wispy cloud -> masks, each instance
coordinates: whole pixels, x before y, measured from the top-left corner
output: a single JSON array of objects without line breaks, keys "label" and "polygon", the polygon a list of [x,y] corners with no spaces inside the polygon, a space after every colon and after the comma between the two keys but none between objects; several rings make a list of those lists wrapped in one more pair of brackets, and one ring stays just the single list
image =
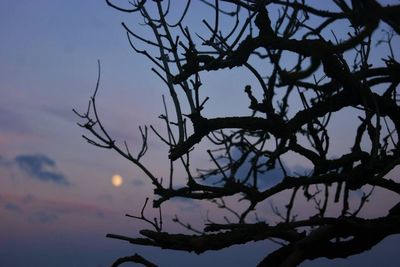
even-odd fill
[{"label": "wispy cloud", "polygon": [[142,180],[138,179],[134,179],[132,182],[132,184],[136,187],[144,186],[145,184],[146,183]]},{"label": "wispy cloud", "polygon": [[[113,209],[108,209],[93,203],[76,200],[73,201],[50,198],[44,198],[41,196],[5,194],[0,194],[0,214],[7,216],[19,216],[18,218],[22,221],[34,224],[44,224],[55,223],[59,221],[74,220],[78,224],[82,221],[82,217],[89,220],[107,220],[115,217],[116,213]],[[0,227],[2,224],[1,219],[0,221]]]},{"label": "wispy cloud", "polygon": [[44,155],[38,154],[34,155],[20,155],[15,158],[15,162],[19,168],[31,177],[41,181],[49,182],[47,181],[53,182],[59,185],[64,185],[62,186],[70,185],[70,183],[65,176],[56,169],[56,165],[55,161]]},{"label": "wispy cloud", "polygon": [[44,224],[50,223],[56,221],[59,217],[55,212],[43,210],[38,210],[30,214],[30,215],[28,219],[29,221],[34,223],[37,222]]},{"label": "wispy cloud", "polygon": [[20,212],[21,209],[20,206],[14,203],[9,202],[5,202],[7,203],[4,203],[4,208],[9,211],[14,212]]}]

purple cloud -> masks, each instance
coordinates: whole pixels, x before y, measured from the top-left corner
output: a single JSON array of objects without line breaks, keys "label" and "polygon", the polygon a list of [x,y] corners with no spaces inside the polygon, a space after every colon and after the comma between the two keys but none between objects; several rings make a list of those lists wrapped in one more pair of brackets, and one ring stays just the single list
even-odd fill
[{"label": "purple cloud", "polygon": [[44,182],[50,181],[56,183],[56,184],[65,186],[70,185],[70,183],[63,174],[56,170],[56,165],[55,161],[44,155],[36,154],[38,155],[20,155],[15,158],[15,161],[19,168],[33,178],[42,181],[46,181]]}]

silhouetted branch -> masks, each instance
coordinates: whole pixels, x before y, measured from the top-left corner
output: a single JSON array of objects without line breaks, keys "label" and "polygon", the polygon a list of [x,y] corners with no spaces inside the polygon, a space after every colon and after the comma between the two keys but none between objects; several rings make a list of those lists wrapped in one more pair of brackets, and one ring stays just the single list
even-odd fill
[{"label": "silhouetted branch", "polygon": [[[123,23],[132,50],[148,59],[154,66],[151,70],[162,82],[168,93],[163,97],[160,118],[165,126],[164,133],[150,125],[151,130],[168,150],[169,171],[166,186],[142,161],[149,149],[150,139],[147,127],[139,127],[141,142],[137,152],[130,151],[127,142],[121,149],[101,121],[97,105],[100,76],[100,63],[96,87],[85,112],[74,111],[81,121],[78,125],[89,133],[82,136],[90,144],[115,151],[139,168],[150,180],[154,187],[153,208],[159,208],[159,218],[149,219],[143,214],[149,200],[147,198],[139,216],[126,215],[149,223],[155,230],[141,230],[141,238],[110,234],[108,237],[127,241],[134,244],[200,253],[254,241],[270,239],[282,246],[264,257],[259,266],[292,266],[320,257],[334,258],[350,256],[368,250],[389,235],[399,233],[399,204],[390,209],[386,216],[367,220],[357,217],[370,201],[377,201],[372,193],[375,187],[400,196],[400,182],[389,175],[400,165],[400,101],[399,97],[400,65],[395,49],[399,45],[394,35],[400,31],[399,5],[385,6],[375,0],[359,1],[332,0],[333,7],[319,3],[310,4],[303,1],[210,0],[198,1],[213,11],[214,21],[203,20],[204,31],[189,26],[194,2],[189,0],[183,3],[173,24],[168,22],[174,8],[171,1],[126,1],[132,8],[124,8],[107,0],[107,4],[117,10],[141,16],[145,33]],[[196,235],[174,234],[162,231],[161,204],[173,198],[211,201],[220,210],[234,216],[217,216],[223,223],[210,219],[208,211],[204,231],[193,228],[191,222],[176,217],[171,219]],[[222,81],[220,88],[213,88],[205,72],[228,72],[232,69],[244,72],[250,79],[236,84]],[[246,112],[234,106],[231,113],[229,99],[233,91],[242,93],[243,101],[249,106]],[[208,152],[209,165],[199,168],[192,155],[194,150]],[[298,174],[293,170],[287,160],[294,157],[308,166]],[[342,129],[341,118],[354,113],[353,128]],[[352,144],[347,150],[337,146],[339,131]],[[277,224],[262,221],[269,215],[263,208],[269,203]],[[224,91],[221,100],[206,94],[209,90]],[[305,201],[313,210],[301,211],[296,203]],[[209,111],[210,102],[220,107],[220,115]],[[120,263],[133,260],[121,257]],[[133,257],[145,266],[145,260]],[[350,25],[346,35],[344,24]],[[383,29],[383,37],[375,33]],[[309,219],[303,214],[314,214]]]},{"label": "silhouetted branch", "polygon": [[139,254],[135,253],[134,255],[120,258],[115,261],[112,265],[111,267],[117,267],[122,264],[128,262],[138,263],[143,265],[147,267],[158,267],[155,264],[147,260]]}]

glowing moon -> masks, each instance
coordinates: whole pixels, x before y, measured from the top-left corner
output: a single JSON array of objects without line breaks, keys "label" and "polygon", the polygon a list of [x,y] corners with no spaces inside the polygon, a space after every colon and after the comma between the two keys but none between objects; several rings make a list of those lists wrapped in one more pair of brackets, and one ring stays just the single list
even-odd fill
[{"label": "glowing moon", "polygon": [[116,174],[112,176],[112,180],[111,181],[113,186],[117,187],[121,186],[123,182],[123,178],[120,175]]}]

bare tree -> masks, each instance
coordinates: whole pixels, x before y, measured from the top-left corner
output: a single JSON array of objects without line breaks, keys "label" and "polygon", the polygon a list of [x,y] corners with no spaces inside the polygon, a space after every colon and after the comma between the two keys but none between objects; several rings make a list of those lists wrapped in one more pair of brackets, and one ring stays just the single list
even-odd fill
[{"label": "bare tree", "polygon": [[[360,217],[361,212],[371,198],[373,190],[384,190],[398,197],[400,193],[400,182],[389,178],[400,161],[399,133],[400,129],[399,85],[400,79],[400,67],[393,44],[400,31],[400,5],[386,6],[375,0],[353,1],[340,0],[320,1],[320,6],[311,5],[304,0],[200,0],[214,17],[213,21],[203,20],[203,30],[188,27],[192,3],[162,0],[127,2],[125,7],[106,0],[108,5],[120,11],[141,16],[152,37],[140,35],[123,22],[131,48],[155,64],[152,71],[164,82],[170,97],[166,101],[163,97],[165,113],[160,116],[168,129],[164,135],[151,126],[151,130],[169,149],[170,174],[165,180],[157,176],[141,160],[147,151],[148,127],[140,128],[142,143],[140,150],[134,154],[127,145],[120,147],[103,126],[97,113],[96,96],[98,85],[85,113],[77,113],[84,122],[80,125],[93,135],[84,139],[93,145],[114,150],[142,170],[154,187],[153,207],[160,209],[160,218],[152,220],[144,215],[147,199],[140,215],[131,217],[148,222],[152,229],[140,230],[141,238],[111,234],[107,237],[128,241],[133,244],[200,253],[211,250],[219,250],[237,244],[269,239],[280,242],[280,248],[261,259],[258,266],[295,266],[304,261],[324,257],[331,259],[344,258],[369,250],[387,236],[400,233],[400,204],[388,207],[383,217]],[[243,100],[249,103],[249,110],[242,116],[208,117],[204,115],[208,98],[202,91],[202,74],[214,71],[245,69],[255,83],[236,85],[243,93]],[[232,215],[219,222],[206,218],[203,230],[197,230],[177,217],[173,220],[194,233],[171,234],[163,229],[161,206],[164,202],[177,197],[207,201],[215,204],[222,211]],[[353,145],[339,156],[332,153],[332,122],[333,118],[345,110],[359,117],[354,119],[355,131],[345,129],[348,139],[353,138]],[[190,160],[196,144],[207,142],[211,144],[207,152],[212,166],[206,170],[196,169],[195,162]],[[288,169],[284,159],[292,154],[312,166],[306,172],[296,173]],[[138,255],[117,259],[113,266],[129,261],[149,266],[155,265]],[[179,165],[186,171],[186,185],[176,186],[174,168]],[[263,219],[262,211],[257,210],[266,203],[270,205],[276,220]],[[268,183],[272,169],[279,169],[283,177],[272,185]],[[280,205],[270,200],[282,194],[286,195],[287,203]],[[295,208],[301,201],[311,204],[312,211]],[[168,108],[174,108],[174,115],[168,114]],[[240,201],[240,207],[235,205],[235,201]],[[183,12],[176,16],[177,9]]]}]

